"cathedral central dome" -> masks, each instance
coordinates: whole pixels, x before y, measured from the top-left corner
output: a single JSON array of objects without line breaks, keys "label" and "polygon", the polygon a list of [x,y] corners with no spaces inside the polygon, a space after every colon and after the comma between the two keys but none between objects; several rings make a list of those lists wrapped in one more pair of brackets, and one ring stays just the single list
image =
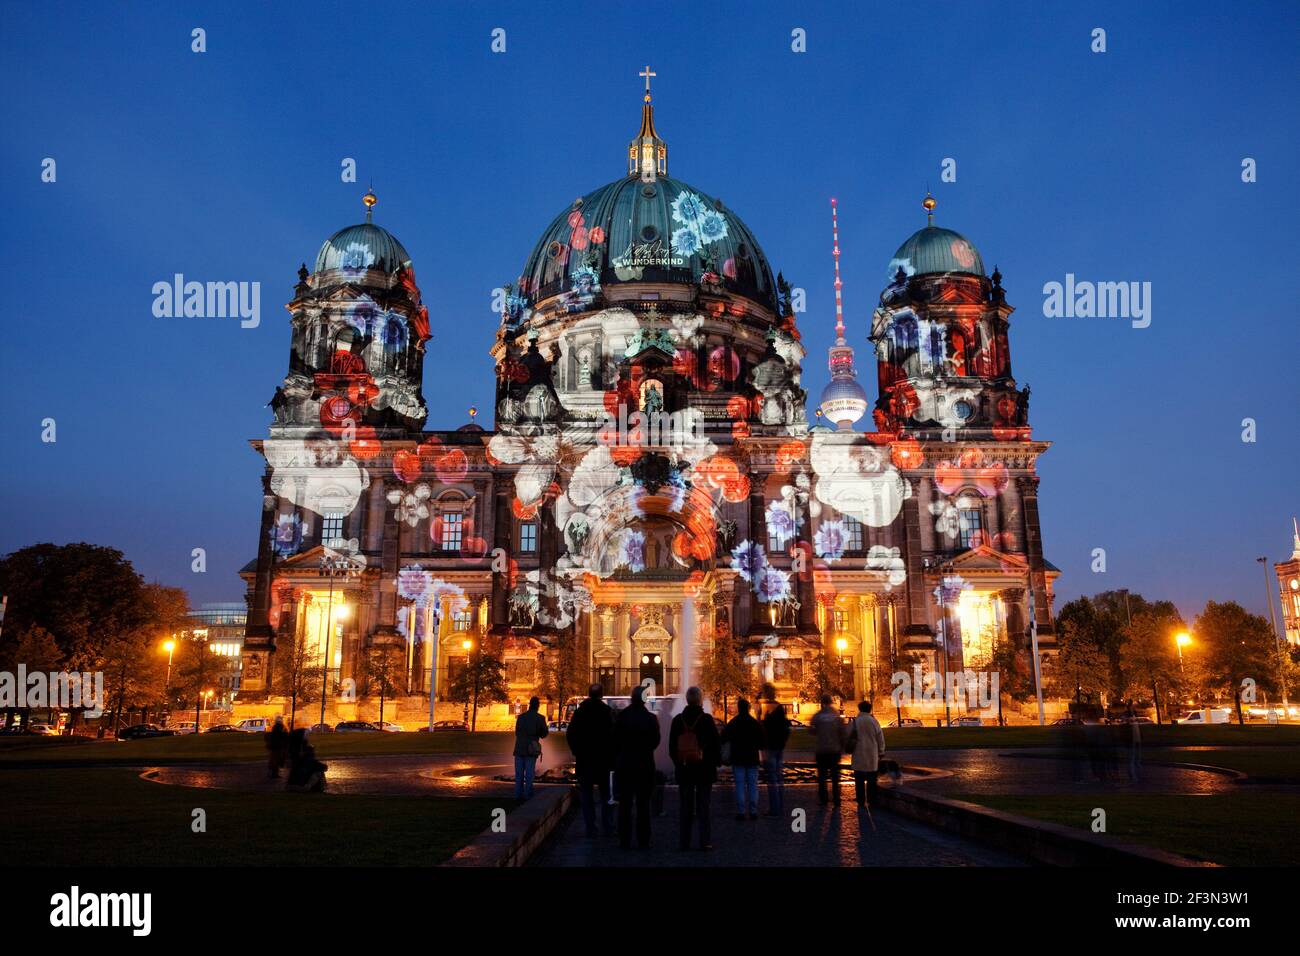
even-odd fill
[{"label": "cathedral central dome", "polygon": [[752,233],[739,217],[720,201],[679,180],[662,175],[650,181],[628,175],[579,198],[556,217],[535,246],[520,276],[519,293],[533,304],[569,290],[625,282],[697,283],[704,273],[715,273],[728,290],[773,308],[776,288],[771,267]]}]

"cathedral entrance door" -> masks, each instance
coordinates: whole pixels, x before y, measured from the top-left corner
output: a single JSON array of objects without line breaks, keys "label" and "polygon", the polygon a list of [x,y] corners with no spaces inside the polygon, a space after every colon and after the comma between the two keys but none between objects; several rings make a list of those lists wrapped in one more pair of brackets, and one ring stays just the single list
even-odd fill
[{"label": "cathedral entrance door", "polygon": [[663,694],[665,690],[664,676],[665,670],[662,652],[646,651],[639,656],[639,683],[644,684],[647,678],[653,681],[656,695]]}]

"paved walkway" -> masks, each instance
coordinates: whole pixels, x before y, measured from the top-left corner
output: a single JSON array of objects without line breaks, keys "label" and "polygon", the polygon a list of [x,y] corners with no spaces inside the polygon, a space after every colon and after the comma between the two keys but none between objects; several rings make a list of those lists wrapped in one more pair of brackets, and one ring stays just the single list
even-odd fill
[{"label": "paved walkway", "polygon": [[[667,789],[664,816],[652,819],[652,846],[646,850],[620,848],[617,838],[586,838],[580,812],[574,810],[529,865],[563,867],[667,867],[784,866],[788,867],[875,866],[1023,866],[1022,860],[879,809],[871,812],[857,808],[848,785],[841,808],[818,806],[815,787],[786,787],[787,815],[781,818],[762,816],[757,820],[735,821],[732,787],[715,787],[712,799],[713,851],[678,850],[678,799],[675,787]],[[806,830],[795,831],[790,810],[805,810]],[[767,795],[760,793],[760,814],[764,812]]]}]

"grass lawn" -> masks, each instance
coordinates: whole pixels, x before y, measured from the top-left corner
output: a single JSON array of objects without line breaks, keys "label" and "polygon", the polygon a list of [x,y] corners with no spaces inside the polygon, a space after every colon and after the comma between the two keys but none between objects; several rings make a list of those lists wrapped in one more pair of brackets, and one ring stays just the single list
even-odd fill
[{"label": "grass lawn", "polygon": [[[0,766],[73,766],[93,764],[156,765],[191,762],[230,762],[262,759],[266,752],[261,734],[226,733],[176,736],[133,741],[106,740],[81,742],[73,738],[47,737],[28,737],[0,738]],[[507,732],[451,732],[409,733],[316,734],[311,738],[320,758],[409,754],[509,754],[514,734]],[[563,735],[551,735],[561,748],[565,746]]]},{"label": "grass lawn", "polygon": [[1237,770],[1262,781],[1300,783],[1300,748],[1282,747],[1207,747],[1203,749],[1173,750],[1166,748],[1143,748],[1143,758],[1147,760],[1177,763],[1205,764]]},{"label": "grass lawn", "polygon": [[[227,866],[250,865],[318,866],[431,865],[441,862],[491,824],[491,813],[503,800],[489,797],[419,797],[276,793],[258,794],[162,785],[141,780],[133,770],[113,768],[49,770],[9,769],[0,772],[0,805],[5,806],[6,824],[0,828],[0,866],[116,865],[164,866]],[[206,810],[207,833],[191,832],[192,810]]]},{"label": "grass lawn", "polygon": [[[944,749],[1047,747],[1062,747],[1066,728],[1027,726],[991,727],[917,728],[884,728],[888,749]],[[1195,746],[1248,746],[1257,747],[1288,746],[1300,748],[1300,725],[1248,724],[1244,726],[1230,725],[1213,725],[1198,727],[1175,725],[1141,725],[1141,738],[1144,747]],[[806,740],[808,731],[799,731]]]},{"label": "grass lawn", "polygon": [[1106,810],[1107,833],[1123,840],[1229,866],[1295,866],[1300,864],[1300,833],[1292,823],[1300,813],[1300,794],[1257,792],[1244,792],[1210,796],[1143,794],[1115,794],[1028,796],[952,794],[953,798],[1086,830],[1090,829],[1094,807]]}]

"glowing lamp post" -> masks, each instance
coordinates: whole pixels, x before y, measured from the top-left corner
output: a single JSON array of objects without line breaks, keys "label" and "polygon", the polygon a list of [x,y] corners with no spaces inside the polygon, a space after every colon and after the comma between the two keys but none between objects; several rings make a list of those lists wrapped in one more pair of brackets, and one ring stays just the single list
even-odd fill
[{"label": "glowing lamp post", "polygon": [[1180,670],[1180,675],[1183,671],[1183,647],[1190,644],[1192,641],[1191,635],[1184,631],[1175,634],[1175,642],[1177,647]]},{"label": "glowing lamp post", "polygon": [[346,556],[331,552],[322,558],[318,571],[319,575],[330,579],[326,613],[326,629],[324,651],[322,662],[322,689],[320,719],[321,724],[325,724],[325,713],[328,696],[329,655],[331,640],[336,620],[347,620],[348,609],[346,604],[341,605],[336,615],[333,603],[334,581],[335,577],[356,578],[360,573],[360,569]]}]

